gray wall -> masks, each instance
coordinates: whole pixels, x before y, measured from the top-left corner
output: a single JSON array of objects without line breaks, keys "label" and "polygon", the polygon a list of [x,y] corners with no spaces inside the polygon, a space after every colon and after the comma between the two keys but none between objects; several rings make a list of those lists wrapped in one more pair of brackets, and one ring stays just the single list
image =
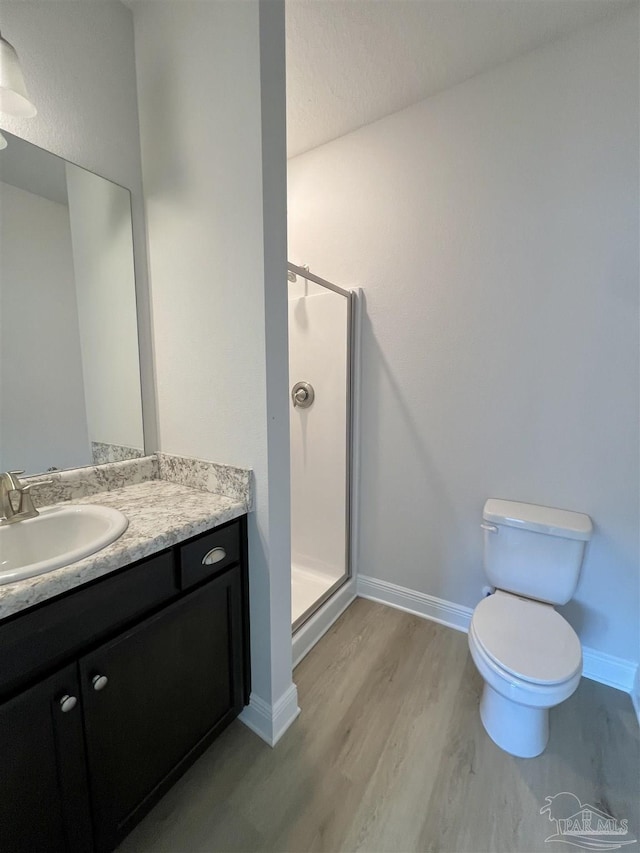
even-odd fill
[{"label": "gray wall", "polygon": [[485,583],[479,525],[484,500],[491,495],[587,512],[596,524],[576,598],[565,611],[586,645],[621,658],[638,660],[638,424],[638,8],[509,63],[299,157],[289,162],[289,242],[291,259],[344,286],[362,286],[366,299],[362,361],[360,573],[472,607]]},{"label": "gray wall", "polygon": [[291,687],[290,558],[287,351],[285,82],[283,3],[270,2],[163,2],[139,0],[134,7],[143,166],[149,241],[149,270],[153,301],[160,443],[162,451],[254,468],[257,510],[249,519],[253,692],[271,706]]},{"label": "gray wall", "polygon": [[[89,465],[92,459],[87,420],[69,214],[67,206],[8,184],[0,183],[0,252],[2,273],[0,283],[0,471],[23,469],[30,473],[41,473],[53,466],[61,468]],[[39,236],[34,240],[32,230]]]},{"label": "gray wall", "polygon": [[66,169],[76,294],[87,419],[91,441],[143,450],[144,443],[140,393],[140,375],[135,292],[134,258],[129,193],[121,187],[73,165],[67,165]]}]

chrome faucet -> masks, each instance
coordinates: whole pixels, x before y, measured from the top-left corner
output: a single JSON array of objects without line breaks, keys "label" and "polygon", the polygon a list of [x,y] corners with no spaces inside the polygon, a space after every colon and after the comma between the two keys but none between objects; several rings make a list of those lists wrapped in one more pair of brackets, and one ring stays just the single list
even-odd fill
[{"label": "chrome faucet", "polygon": [[[39,513],[34,504],[30,492],[33,487],[52,484],[52,480],[23,485],[19,479],[20,475],[24,474],[24,471],[12,471],[0,473],[0,507],[2,514],[0,518],[0,526],[17,522],[38,516]],[[16,510],[11,498],[11,494],[19,494],[18,506]]]}]

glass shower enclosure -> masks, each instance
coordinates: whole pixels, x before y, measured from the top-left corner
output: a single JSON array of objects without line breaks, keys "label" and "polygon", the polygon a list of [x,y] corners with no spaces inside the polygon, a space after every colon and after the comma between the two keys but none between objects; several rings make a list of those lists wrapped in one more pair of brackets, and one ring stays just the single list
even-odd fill
[{"label": "glass shower enclosure", "polygon": [[351,575],[350,553],[352,468],[352,409],[354,294],[318,277],[304,268],[289,264],[289,349],[292,535],[292,628],[294,632],[328,600]]}]

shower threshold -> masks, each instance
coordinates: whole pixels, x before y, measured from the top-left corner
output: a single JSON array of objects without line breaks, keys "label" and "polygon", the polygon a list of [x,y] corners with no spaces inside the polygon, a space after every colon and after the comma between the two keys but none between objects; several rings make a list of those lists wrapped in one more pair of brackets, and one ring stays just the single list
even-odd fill
[{"label": "shower threshold", "polygon": [[296,632],[348,579],[347,574],[337,578],[329,576],[316,570],[300,567],[293,564],[292,569],[292,633]]}]

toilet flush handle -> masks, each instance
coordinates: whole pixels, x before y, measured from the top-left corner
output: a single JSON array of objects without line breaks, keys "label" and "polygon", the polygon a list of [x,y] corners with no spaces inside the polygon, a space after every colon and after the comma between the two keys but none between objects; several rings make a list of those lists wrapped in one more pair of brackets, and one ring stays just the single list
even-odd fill
[{"label": "toilet flush handle", "polygon": [[483,521],[480,525],[482,529],[492,533],[498,533],[498,527],[495,525],[489,524]]}]

